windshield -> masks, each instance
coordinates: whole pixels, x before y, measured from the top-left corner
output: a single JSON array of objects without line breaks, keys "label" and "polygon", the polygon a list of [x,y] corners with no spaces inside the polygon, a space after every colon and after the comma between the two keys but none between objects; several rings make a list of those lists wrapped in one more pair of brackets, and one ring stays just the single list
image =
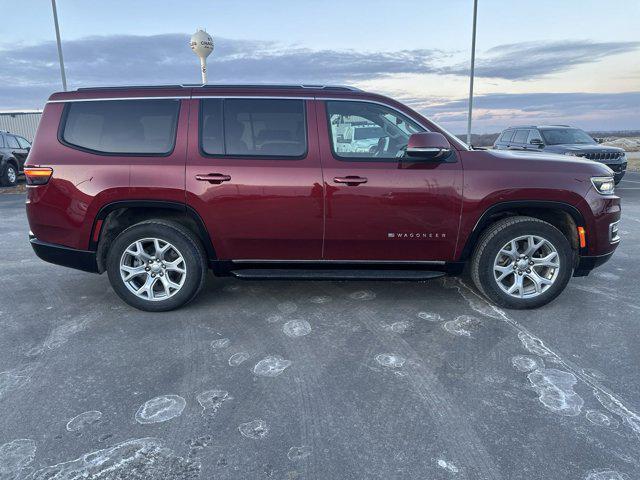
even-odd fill
[{"label": "windshield", "polygon": [[558,129],[542,129],[541,132],[545,142],[548,145],[573,144],[592,144],[596,143],[594,139],[582,130],[573,128],[560,128]]}]

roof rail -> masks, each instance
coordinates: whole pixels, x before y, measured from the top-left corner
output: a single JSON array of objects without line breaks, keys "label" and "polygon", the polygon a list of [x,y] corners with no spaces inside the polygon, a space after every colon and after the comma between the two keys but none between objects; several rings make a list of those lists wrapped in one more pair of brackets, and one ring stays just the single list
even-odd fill
[{"label": "roof rail", "polygon": [[291,84],[207,84],[205,85],[183,85],[188,86],[204,88],[236,88],[259,89],[314,89],[329,90],[352,91],[362,91],[356,87],[339,85]]},{"label": "roof rail", "polygon": [[77,88],[76,91],[110,90],[135,89],[157,89],[176,88],[180,88],[184,85],[180,85],[174,84],[176,85],[132,85],[110,86],[84,87]]},{"label": "roof rail", "polygon": [[571,125],[559,124],[550,124],[548,125],[515,125],[507,127],[507,129],[520,128],[537,128],[556,127],[563,127],[572,128]]},{"label": "roof rail", "polygon": [[351,86],[335,85],[289,84],[215,84],[172,84],[170,85],[130,85],[108,86],[84,87],[77,88],[77,91],[111,90],[134,89],[156,89],[179,88],[236,88],[259,89],[263,88],[280,89],[317,89],[328,90],[351,91],[361,91],[360,89]]}]

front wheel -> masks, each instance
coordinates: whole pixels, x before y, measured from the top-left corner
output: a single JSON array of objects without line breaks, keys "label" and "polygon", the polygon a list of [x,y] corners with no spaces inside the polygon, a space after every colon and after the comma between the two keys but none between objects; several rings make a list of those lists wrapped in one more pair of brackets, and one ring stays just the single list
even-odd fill
[{"label": "front wheel", "polygon": [[489,227],[479,240],[471,264],[471,276],[477,288],[487,297],[500,306],[517,309],[535,308],[549,303],[563,291],[573,272],[574,253],[565,235],[552,225],[536,218],[520,216],[502,219]]},{"label": "front wheel", "polygon": [[197,237],[179,223],[162,220],[150,220],[133,225],[122,232],[114,241],[109,250],[107,257],[107,270],[110,282],[116,293],[128,304],[141,310],[158,312],[176,309],[193,299],[203,287],[207,269],[205,253]]}]

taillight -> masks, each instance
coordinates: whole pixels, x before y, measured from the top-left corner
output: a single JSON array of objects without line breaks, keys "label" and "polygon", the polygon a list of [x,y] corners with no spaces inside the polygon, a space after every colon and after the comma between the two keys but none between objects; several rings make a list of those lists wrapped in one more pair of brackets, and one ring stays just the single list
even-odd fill
[{"label": "taillight", "polygon": [[47,183],[52,175],[53,171],[52,168],[46,167],[25,167],[24,170],[27,185],[43,185]]}]

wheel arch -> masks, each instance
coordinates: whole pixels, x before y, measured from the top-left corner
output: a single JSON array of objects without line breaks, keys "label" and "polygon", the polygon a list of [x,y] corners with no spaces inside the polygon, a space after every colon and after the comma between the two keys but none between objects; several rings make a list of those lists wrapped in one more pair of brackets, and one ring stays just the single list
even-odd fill
[{"label": "wheel arch", "polygon": [[210,235],[200,215],[191,207],[183,203],[170,201],[154,200],[123,200],[109,203],[101,207],[94,219],[90,235],[89,250],[96,251],[96,259],[99,271],[103,272],[105,268],[106,257],[109,247],[118,234],[128,227],[143,220],[158,218],[176,221],[194,233],[200,240],[209,260],[217,258]]},{"label": "wheel arch", "polygon": [[585,227],[585,220],[581,212],[574,206],[566,202],[533,200],[529,201],[518,200],[501,202],[492,205],[485,210],[477,221],[470,235],[468,236],[460,255],[460,260],[464,261],[469,259],[475,247],[483,232],[493,223],[498,220],[509,216],[522,215],[528,216],[546,221],[562,231],[569,240],[573,248],[581,254],[586,253],[587,248],[580,248],[577,230],[577,226]]},{"label": "wheel arch", "polygon": [[16,173],[20,172],[19,162],[13,157],[9,156],[1,160],[2,162],[2,167],[6,169],[6,166],[11,165],[15,167],[16,169]]}]

